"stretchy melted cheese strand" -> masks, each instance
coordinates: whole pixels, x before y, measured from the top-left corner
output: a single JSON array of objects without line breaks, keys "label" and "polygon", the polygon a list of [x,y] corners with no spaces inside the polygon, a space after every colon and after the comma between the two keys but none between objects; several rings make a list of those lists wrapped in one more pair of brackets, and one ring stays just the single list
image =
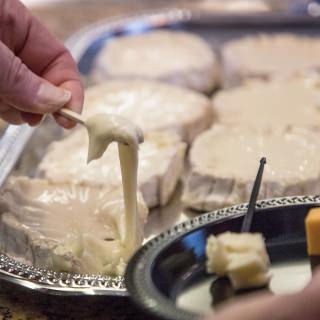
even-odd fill
[{"label": "stretchy melted cheese strand", "polygon": [[118,146],[121,170],[122,178],[123,192],[125,207],[125,230],[120,230],[120,235],[125,252],[125,259],[130,256],[142,241],[140,226],[138,225],[137,200],[137,180],[138,158],[138,149],[139,143],[142,143],[144,139],[142,130],[138,127],[128,120],[120,116],[108,114],[97,114],[90,117],[84,121],[82,117],[66,111],[62,111],[62,114],[82,124],[87,128],[89,136],[89,145],[87,162],[100,158],[106,150],[110,143],[114,142],[118,142]]},{"label": "stretchy melted cheese strand", "polygon": [[98,114],[91,117],[86,120],[85,125],[88,131],[89,137],[88,163],[92,160],[100,158],[108,147],[110,143],[114,142],[118,142],[120,144],[129,145],[134,149],[138,149],[138,145],[143,142],[144,139],[142,130],[134,124],[128,120],[120,116],[108,114]]},{"label": "stretchy melted cheese strand", "polygon": [[110,143],[114,141],[118,141],[118,146],[121,170],[122,178],[123,192],[125,207],[125,226],[124,230],[120,230],[120,235],[124,250],[125,261],[133,254],[135,250],[142,242],[142,238],[141,227],[138,222],[137,203],[137,181],[138,159],[138,144],[143,141],[143,134],[141,130],[129,121],[119,116],[112,116],[105,114],[99,114],[89,118],[86,122],[89,135],[89,141],[88,162],[94,159],[101,157]]}]

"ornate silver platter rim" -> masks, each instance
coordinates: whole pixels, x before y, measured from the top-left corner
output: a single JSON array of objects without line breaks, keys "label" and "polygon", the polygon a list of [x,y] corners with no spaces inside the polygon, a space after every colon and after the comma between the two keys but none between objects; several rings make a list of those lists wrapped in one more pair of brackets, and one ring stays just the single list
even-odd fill
[{"label": "ornate silver platter rim", "polygon": [[[226,218],[243,215],[248,210],[248,203],[241,204],[219,209],[207,213],[201,214],[194,218],[181,223],[161,233],[149,241],[144,245],[145,251],[149,251],[161,241],[161,247],[165,247],[166,243],[170,241],[170,242],[179,237],[181,233],[184,233],[188,231],[192,231],[208,223],[214,222]],[[320,195],[303,195],[301,196],[297,196],[281,197],[261,200],[257,201],[256,210],[261,210],[272,209],[282,207],[302,206],[309,205],[320,205]]]},{"label": "ornate silver platter rim", "polygon": [[[123,296],[127,295],[123,277],[113,277],[97,275],[88,275],[65,273],[60,273],[24,264],[16,261],[1,253],[0,258],[0,278],[25,287],[52,294],[63,295],[102,295]],[[157,236],[145,245],[143,251],[145,254],[150,251],[161,242],[161,246],[165,246],[168,242],[173,240],[178,237],[182,233],[191,231],[207,223],[234,216],[243,214],[247,208],[247,204],[242,204],[213,211],[209,213],[203,214],[197,217],[179,224]],[[257,209],[267,209],[279,207],[320,204],[320,196],[296,196],[294,197],[287,197],[262,200],[257,203]]]}]

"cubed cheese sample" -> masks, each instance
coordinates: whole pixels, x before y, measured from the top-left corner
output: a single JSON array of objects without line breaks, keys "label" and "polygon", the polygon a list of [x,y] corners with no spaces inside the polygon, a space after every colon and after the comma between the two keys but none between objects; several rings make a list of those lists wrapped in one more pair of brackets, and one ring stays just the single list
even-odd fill
[{"label": "cubed cheese sample", "polygon": [[269,262],[269,258],[266,249],[264,240],[261,234],[257,233],[236,233],[226,232],[216,236],[212,235],[208,238],[206,247],[207,263],[207,271],[210,273],[214,273],[220,276],[228,276],[232,284],[235,289],[242,289],[260,287],[269,283],[270,277],[268,270]]}]

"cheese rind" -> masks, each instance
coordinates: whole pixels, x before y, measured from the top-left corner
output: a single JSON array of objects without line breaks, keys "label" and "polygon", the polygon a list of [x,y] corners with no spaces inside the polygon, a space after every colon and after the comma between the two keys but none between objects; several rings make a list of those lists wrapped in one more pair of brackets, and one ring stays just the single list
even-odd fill
[{"label": "cheese rind", "polygon": [[264,175],[259,194],[259,199],[306,194],[318,194],[320,190],[320,164],[317,153],[320,147],[319,134],[313,130],[305,128],[293,128],[285,130],[259,130],[241,126],[233,126],[215,125],[209,130],[200,135],[195,141],[189,152],[189,159],[191,168],[186,180],[182,200],[186,206],[199,210],[207,211],[248,201],[251,191],[255,176],[255,171],[261,157],[266,157],[268,161],[264,171]]},{"label": "cheese rind", "polygon": [[[106,188],[121,187],[122,179],[116,144],[111,144],[108,149],[98,161],[94,161],[87,165],[86,161],[88,144],[88,138],[85,129],[82,128],[72,133],[63,140],[52,143],[38,168],[38,176],[48,179],[55,183],[76,183],[89,186],[102,186]],[[173,193],[184,167],[184,158],[186,147],[185,143],[181,142],[177,135],[163,132],[146,133],[144,143],[139,146],[138,186],[148,207],[154,207],[158,205],[165,205],[169,200]]]},{"label": "cheese rind", "polygon": [[311,256],[312,255],[320,255],[320,208],[314,208],[310,210],[309,211],[305,220],[306,233],[308,254]]}]

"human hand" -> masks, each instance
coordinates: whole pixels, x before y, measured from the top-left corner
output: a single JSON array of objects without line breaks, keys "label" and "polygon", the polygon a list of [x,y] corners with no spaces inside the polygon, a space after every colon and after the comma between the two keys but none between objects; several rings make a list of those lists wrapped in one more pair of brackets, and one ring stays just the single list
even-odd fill
[{"label": "human hand", "polygon": [[56,120],[62,127],[69,128],[74,127],[75,123],[54,112],[64,106],[76,112],[81,113],[83,102],[83,91],[76,65],[70,54],[62,44],[34,17],[30,13],[19,0],[0,0],[0,117],[7,122],[14,124],[20,124],[26,122],[32,125],[38,124],[45,113],[53,113]]},{"label": "human hand", "polygon": [[230,302],[223,305],[218,310],[213,316],[208,316],[206,320],[272,320],[300,320],[305,319],[312,320],[316,320],[320,319],[320,306],[319,302],[320,288],[320,271],[319,269],[305,289],[297,293],[282,295],[260,294],[258,295],[254,294],[244,298],[240,298],[235,302]]}]

